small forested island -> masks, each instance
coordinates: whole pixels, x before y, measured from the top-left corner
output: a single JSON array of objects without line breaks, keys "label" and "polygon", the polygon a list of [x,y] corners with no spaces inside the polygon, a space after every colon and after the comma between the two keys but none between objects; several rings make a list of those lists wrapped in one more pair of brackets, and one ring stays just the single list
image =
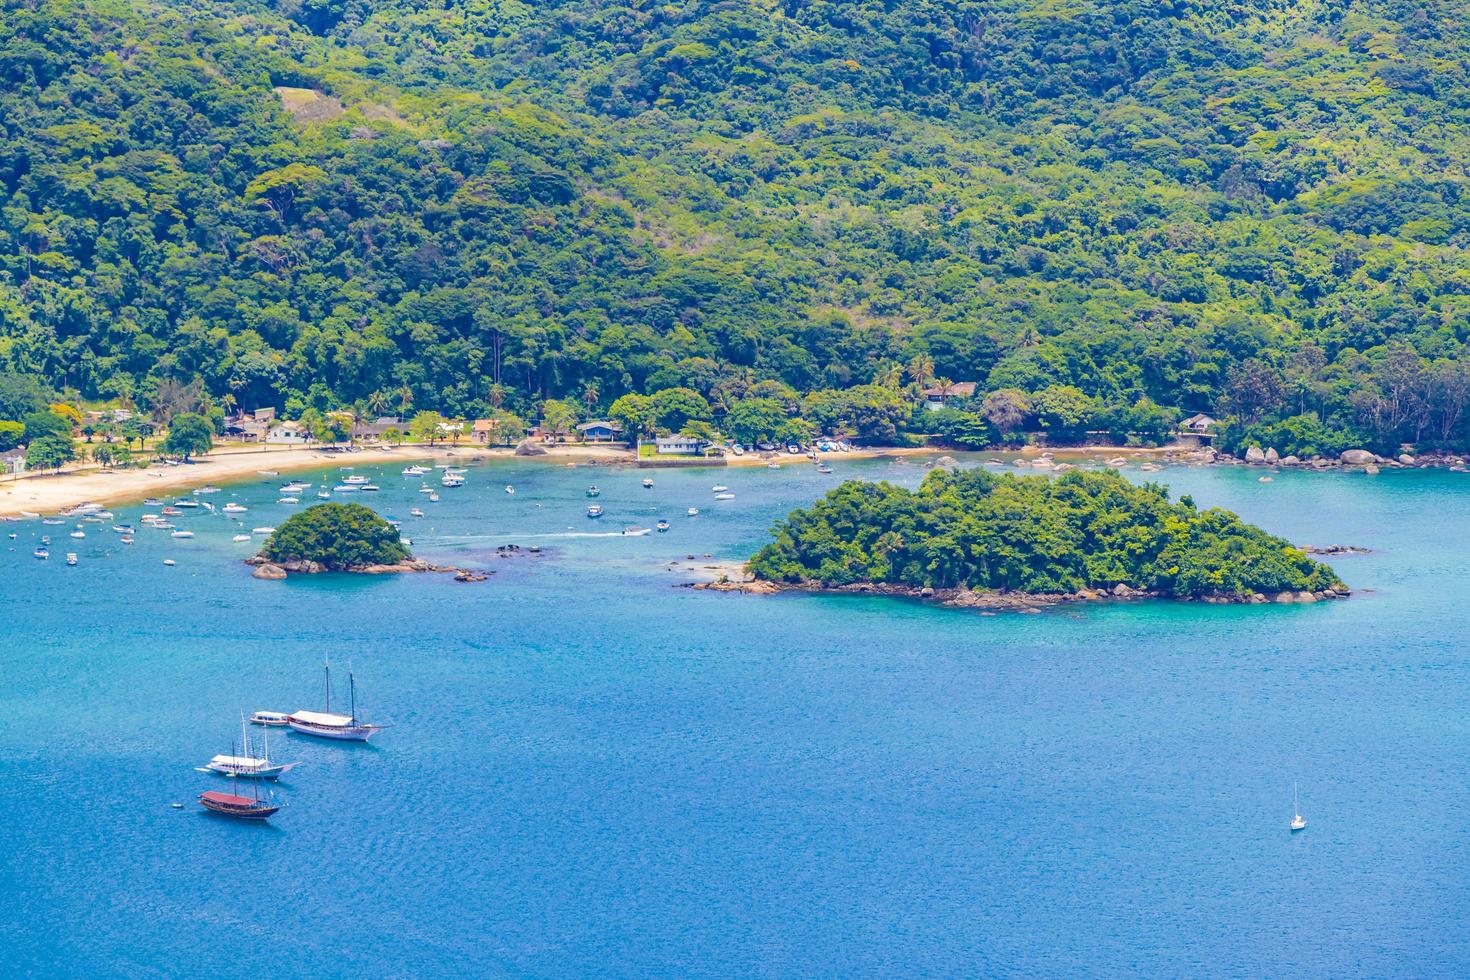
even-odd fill
[{"label": "small forested island", "polygon": [[1303,551],[1222,509],[1199,510],[1188,496],[1173,503],[1160,485],[1134,485],[1116,473],[1071,472],[1059,478],[994,475],[981,470],[935,470],[915,492],[884,482],[847,481],[808,509],[797,509],[774,527],[775,538],[746,564],[751,581],[723,586],[768,592],[780,587],[880,592],[936,598],[957,605],[1023,607],[1103,597],[1148,597],[1225,602],[1305,602],[1348,595],[1350,591],[1329,567],[1308,557]]},{"label": "small forested island", "polygon": [[293,515],[270,535],[260,553],[247,561],[256,566],[256,578],[285,578],[286,573],[353,572],[380,573],[419,571],[451,571],[414,558],[404,544],[397,528],[364,505],[329,502],[315,505]]}]

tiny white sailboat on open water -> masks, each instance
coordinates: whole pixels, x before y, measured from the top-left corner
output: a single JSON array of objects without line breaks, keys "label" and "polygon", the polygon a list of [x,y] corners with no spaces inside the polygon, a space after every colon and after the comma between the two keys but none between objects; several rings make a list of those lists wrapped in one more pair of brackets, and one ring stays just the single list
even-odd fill
[{"label": "tiny white sailboat on open water", "polygon": [[1304,817],[1300,814],[1298,800],[1297,785],[1294,781],[1293,788],[1293,807],[1294,813],[1293,818],[1290,824],[1290,829],[1293,833],[1303,830],[1307,824]]}]

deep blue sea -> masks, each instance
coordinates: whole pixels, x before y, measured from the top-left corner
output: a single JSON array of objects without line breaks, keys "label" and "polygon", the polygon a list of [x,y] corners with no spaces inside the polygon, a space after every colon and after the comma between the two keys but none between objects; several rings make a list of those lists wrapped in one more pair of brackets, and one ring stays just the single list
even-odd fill
[{"label": "deep blue sea", "polygon": [[[1375,549],[1334,563],[1360,594],[1348,602],[1243,608],[1139,602],[995,617],[882,598],[726,595],[673,587],[691,576],[667,563],[742,558],[763,542],[772,521],[849,475],[918,484],[921,465],[838,461],[832,477],[795,462],[782,469],[659,471],[645,491],[640,470],[501,461],[470,468],[467,486],[430,505],[400,467],[360,468],[384,488],[360,500],[401,519],[421,556],[497,569],[489,582],[466,586],[441,575],[253,580],[231,535],[284,520],[277,479],[252,481],[203,499],[249,505],[240,521],[197,513],[178,519],[193,541],[141,528],[131,549],[94,524],[83,541],[34,521],[1,527],[0,624],[1,968],[6,975],[625,976],[1043,975],[1458,976],[1470,975],[1470,662],[1464,637],[1470,592],[1470,475],[1439,472],[1280,474],[1264,485],[1247,469],[1170,469],[1150,476],[1301,543],[1343,543]],[[394,726],[363,747],[272,732],[272,755],[302,762],[276,789],[286,807],[265,827],[204,814],[194,796],[236,784],[194,771],[238,736],[240,711],[321,708],[323,657],[330,656],[343,695],[348,665],[357,675],[360,715]],[[669,533],[628,539],[612,532],[665,517]],[[548,548],[537,560],[496,559],[505,542]],[[588,482],[601,485],[602,521],[584,517]],[[1309,828],[1288,833],[1294,780]],[[50,561],[30,556],[40,533],[54,535]],[[713,501],[715,482],[728,483],[737,499]],[[318,484],[340,474],[326,469],[299,477]]]}]

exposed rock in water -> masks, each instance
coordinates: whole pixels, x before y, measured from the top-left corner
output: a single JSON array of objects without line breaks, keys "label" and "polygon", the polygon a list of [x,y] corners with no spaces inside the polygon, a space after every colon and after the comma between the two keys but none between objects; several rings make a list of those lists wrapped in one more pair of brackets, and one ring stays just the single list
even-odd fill
[{"label": "exposed rock in water", "polygon": [[1300,464],[1300,458],[1294,455],[1288,455],[1280,460],[1281,465],[1286,466],[1294,466]]},{"label": "exposed rock in water", "polygon": [[1406,454],[1401,454],[1398,458],[1398,462],[1403,465],[1408,466],[1415,465],[1416,460],[1412,455]]},{"label": "exposed rock in water", "polygon": [[1370,553],[1370,549],[1360,547],[1332,544],[1325,546],[1315,546],[1309,545],[1299,546],[1300,550],[1307,554],[1316,555],[1353,555]]},{"label": "exposed rock in water", "polygon": [[1244,458],[1248,464],[1261,464],[1266,462],[1266,455],[1259,446],[1251,446],[1246,451]]},{"label": "exposed rock in water", "polygon": [[515,456],[539,456],[547,454],[547,450],[542,446],[529,439],[523,439],[516,445],[515,452]]},{"label": "exposed rock in water", "polygon": [[[333,571],[314,561],[296,559],[273,562],[259,554],[243,560],[246,564],[255,566],[253,577],[262,579],[275,580],[286,578],[288,574],[319,574]],[[472,571],[450,566],[440,566],[421,559],[409,559],[402,562],[387,564],[369,564],[353,566],[343,570],[347,573],[375,575],[426,572],[461,573],[480,574]]]},{"label": "exposed rock in water", "polygon": [[1267,464],[1274,465],[1280,461],[1280,457],[1275,447],[1266,449],[1264,456],[1264,460]]},{"label": "exposed rock in water", "polygon": [[252,574],[252,577],[265,580],[281,580],[286,578],[287,574],[284,569],[277,565],[266,562],[259,565]]},{"label": "exposed rock in water", "polygon": [[1377,462],[1376,455],[1366,450],[1360,449],[1351,449],[1342,452],[1339,457],[1340,462],[1349,465],[1365,465]]},{"label": "exposed rock in water", "polygon": [[1380,472],[1380,468],[1374,464],[1370,464],[1365,467],[1364,472],[1368,475],[1378,475]]}]

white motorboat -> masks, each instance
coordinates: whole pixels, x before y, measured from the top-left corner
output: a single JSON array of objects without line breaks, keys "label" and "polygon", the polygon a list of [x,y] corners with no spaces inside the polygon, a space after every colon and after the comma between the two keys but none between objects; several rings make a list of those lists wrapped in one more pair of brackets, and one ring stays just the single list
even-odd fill
[{"label": "white motorboat", "polygon": [[514,495],[516,491],[512,485],[506,485],[505,489],[505,493],[509,495]]},{"label": "white motorboat", "polygon": [[277,530],[273,527],[267,526],[252,528],[252,534],[266,535],[273,534]]},{"label": "white motorboat", "polygon": [[642,486],[646,489],[652,489],[654,485],[654,481],[650,478],[644,478],[642,481]]},{"label": "white motorboat", "polygon": [[66,564],[70,566],[74,566],[78,564],[78,557],[76,553],[67,553],[65,557]]},{"label": "white motorboat", "polygon": [[690,507],[687,511],[687,516],[692,517],[697,516],[700,512],[698,508],[694,507]]},{"label": "white motorboat", "polygon": [[251,535],[245,534],[241,534],[233,536],[232,541],[239,543],[248,542],[252,540]]},{"label": "white motorboat", "polygon": [[586,513],[588,518],[596,519],[603,516],[604,510],[600,505],[591,505],[587,507]]},{"label": "white motorboat", "polygon": [[223,513],[232,514],[242,513],[246,512],[248,508],[238,503],[231,502],[225,505],[221,508]]},{"label": "white motorboat", "polygon": [[70,537],[80,539],[86,537],[85,531],[78,529],[70,532]]},{"label": "white motorboat", "polygon": [[175,530],[171,532],[171,538],[182,539],[189,539],[195,536],[194,532],[186,530]]},{"label": "white motorboat", "polygon": [[1299,810],[1299,806],[1297,792],[1297,785],[1294,781],[1293,788],[1293,808],[1294,814],[1290,824],[1290,830],[1294,833],[1303,830],[1306,826],[1306,822]]},{"label": "white motorboat", "polygon": [[251,723],[264,726],[275,727],[285,727],[288,723],[288,714],[283,712],[265,711],[255,711],[250,718]]},{"label": "white motorboat", "polygon": [[360,475],[353,475],[344,478],[341,482],[345,484],[356,485],[362,485],[370,483],[368,477]]},{"label": "white motorboat", "polygon": [[722,484],[717,484],[712,487],[712,491],[716,494],[725,493],[728,489],[728,487]]},{"label": "white motorboat", "polygon": [[715,494],[714,499],[723,501],[726,500],[731,500],[735,499],[735,495],[733,493],[725,492]]},{"label": "white motorboat", "polygon": [[625,536],[629,536],[634,537],[650,535],[652,529],[646,527],[636,526],[629,526],[624,529],[622,533]]},{"label": "white motorboat", "polygon": [[416,507],[410,510],[410,516],[413,517],[420,518],[425,516],[425,512]]},{"label": "white motorboat", "polygon": [[299,498],[294,496],[287,496],[285,497],[278,498],[277,503],[279,504],[288,505],[299,504],[300,502]]}]

